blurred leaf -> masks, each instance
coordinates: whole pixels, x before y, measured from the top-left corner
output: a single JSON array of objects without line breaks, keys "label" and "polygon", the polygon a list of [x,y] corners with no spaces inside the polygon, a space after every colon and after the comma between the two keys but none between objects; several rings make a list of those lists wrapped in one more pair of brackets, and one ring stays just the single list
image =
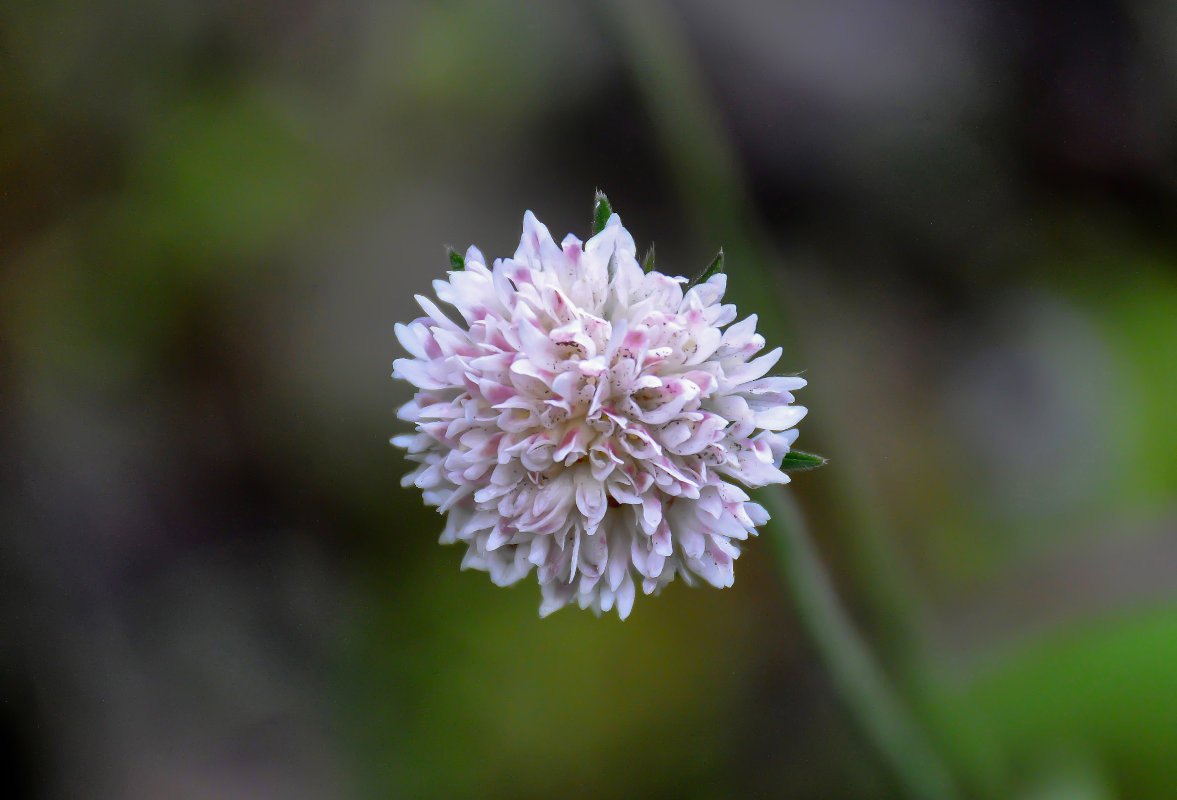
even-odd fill
[{"label": "blurred leaf", "polygon": [[[597,84],[601,72],[595,37],[584,35],[584,26],[592,21],[590,13],[576,4],[488,3],[472,0],[456,0],[448,3],[426,4],[407,13],[397,4],[388,4],[389,13],[380,17],[386,27],[371,31],[371,52],[363,54],[374,67],[369,78],[382,104],[395,97],[422,114],[413,126],[424,125],[432,140],[469,126],[452,124],[455,118],[477,119],[501,133],[504,125],[522,124],[525,120],[550,111],[554,97],[573,98],[582,86]],[[504,41],[516,41],[519,46],[502,47]]]},{"label": "blurred leaf", "polygon": [[1117,496],[1132,505],[1168,509],[1177,495],[1177,427],[1172,424],[1173,398],[1177,396],[1177,302],[1177,284],[1170,273],[1138,257],[1119,255],[1120,260],[1129,260],[1117,273],[1125,277],[1111,286],[1086,286],[1087,290],[1098,289],[1098,294],[1088,295],[1092,314],[1102,325],[1105,335],[1113,350],[1113,362],[1121,379],[1115,393],[1121,402],[1109,419],[1119,450],[1112,478],[1118,479]]},{"label": "blurred leaf", "polygon": [[463,255],[452,248],[447,248],[447,252],[448,260],[453,271],[465,271],[465,259]]},{"label": "blurred leaf", "polygon": [[[724,760],[726,722],[743,689],[739,680],[753,659],[739,626],[730,625],[744,599],[738,590],[719,593],[673,586],[656,599],[640,597],[633,615],[623,623],[611,616],[599,618],[573,607],[541,621],[537,616],[539,593],[533,581],[510,589],[492,587],[484,573],[458,572],[456,549],[433,547],[391,590],[386,577],[391,566],[374,570],[360,606],[364,614],[345,687],[357,704],[351,709],[358,767],[368,771],[366,796],[494,798],[692,796],[691,787],[713,774],[717,760]],[[640,752],[641,770],[633,771],[634,754]]]},{"label": "blurred leaf", "polygon": [[1066,745],[1096,754],[1112,771],[1125,797],[1167,799],[1177,782],[1177,763],[1171,756],[1177,749],[1177,648],[1177,607],[1166,607],[1120,621],[1091,622],[1045,640],[1034,640],[978,679],[958,697],[958,714],[970,724],[991,728],[1011,757],[1023,763],[1041,760]]},{"label": "blurred leaf", "polygon": [[187,266],[201,271],[219,266],[224,258],[254,257],[281,243],[280,236],[294,233],[312,210],[320,192],[320,176],[324,170],[315,153],[301,138],[284,110],[267,96],[242,93],[204,98],[188,98],[163,112],[148,130],[144,147],[135,156],[125,202],[112,222],[125,231],[124,242],[133,247],[148,248],[146,269],[158,274],[161,260],[170,260],[169,267]]},{"label": "blurred leaf", "polygon": [[1064,753],[1049,757],[1026,789],[1017,795],[1020,800],[1115,800],[1118,796],[1089,754]]}]

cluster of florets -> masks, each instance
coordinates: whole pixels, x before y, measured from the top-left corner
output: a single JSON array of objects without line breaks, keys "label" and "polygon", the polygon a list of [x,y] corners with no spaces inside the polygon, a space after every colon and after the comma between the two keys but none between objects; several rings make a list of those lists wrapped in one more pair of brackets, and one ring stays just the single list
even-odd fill
[{"label": "cluster of florets", "polygon": [[423,489],[425,501],[448,515],[441,542],[467,544],[463,567],[486,571],[497,585],[514,584],[535,569],[542,589],[541,616],[574,602],[597,613],[615,608],[623,619],[631,612],[637,582],[647,595],[680,576],[690,584],[697,577],[716,587],[731,586],[739,546],[769,515],[737,483],[752,488],[790,480],[780,467],[807,409],[794,405],[791,392],[806,385],[799,377],[764,377],[778,361],[780,349],[757,356],[764,346],[753,315],[735,324],[736,307],[721,303],[727,276],[718,273],[697,284],[639,267],[633,240],[616,214],[586,243],[569,234],[558,246],[545,226],[528,211],[520,244],[512,258],[497,259],[490,268],[477,248],[467,250],[463,268],[434,283],[437,299],[454,307],[461,319],[451,319],[426,297],[416,297],[426,315],[395,330],[410,358],[396,360],[394,376],[409,381],[418,391],[398,415],[416,426],[416,433],[392,439],[419,465],[403,482]]}]

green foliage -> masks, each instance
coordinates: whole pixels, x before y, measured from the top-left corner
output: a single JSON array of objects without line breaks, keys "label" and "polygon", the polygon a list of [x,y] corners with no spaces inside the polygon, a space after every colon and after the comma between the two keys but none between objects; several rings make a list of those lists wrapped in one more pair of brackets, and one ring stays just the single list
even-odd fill
[{"label": "green foliage", "polygon": [[[460,552],[435,545],[441,519],[395,485],[408,466],[382,440],[403,429],[387,401],[383,361],[394,349],[372,338],[408,307],[410,271],[390,277],[383,254],[409,244],[422,218],[488,225],[499,211],[569,191],[614,153],[606,136],[592,165],[564,171],[560,142],[542,148],[544,177],[501,186],[540,137],[615,80],[613,59],[602,60],[594,11],[464,1],[374,12],[344,47],[311,17],[289,24],[173,4],[10,4],[5,10],[8,126],[0,134],[7,214],[1,306],[6,418],[18,456],[7,499],[28,540],[68,545],[67,527],[91,535],[85,505],[134,536],[141,520],[202,524],[190,511],[214,493],[228,521],[273,520],[271,538],[331,537],[330,585],[300,587],[308,606],[344,596],[351,627],[322,650],[339,672],[326,751],[346,750],[359,797],[738,797],[734,772],[766,774],[764,797],[880,797],[885,779],[847,794],[820,765],[839,758],[878,772],[859,735],[815,737],[814,716],[849,722],[831,694],[787,695],[781,665],[820,675],[762,551],[771,536],[749,544],[729,592],[673,586],[622,623],[570,609],[540,622],[533,580],[507,592],[457,568]],[[729,297],[787,352],[783,369],[808,369],[827,430],[805,429],[838,458],[832,473],[788,487],[814,515],[814,534],[840,571],[834,583],[877,642],[904,625],[869,586],[876,574],[911,587],[945,623],[962,627],[988,601],[986,580],[1018,577],[1027,548],[1066,564],[1076,537],[1120,539],[1136,529],[1169,530],[1177,499],[1177,299],[1172,236],[1134,205],[1084,192],[1082,223],[1050,237],[1072,197],[1022,188],[1024,165],[954,126],[857,131],[853,186],[821,195],[860,201],[782,232],[759,230],[721,143],[723,114],[680,115],[671,101],[697,65],[657,61],[673,31],[657,23],[630,48],[651,102],[641,124],[667,166],[654,182],[615,189],[664,217],[664,260],[695,236],[724,244],[742,268]],[[930,702],[945,750],[980,798],[1170,798],[1177,783],[1177,608],[1132,593],[1134,561],[1113,573],[1136,605],[1075,606],[1066,633],[1035,632],[1014,645],[998,623],[971,662]],[[1033,406],[1035,387],[1061,381],[1041,418],[1097,461],[1090,491],[1054,498],[1060,513],[1043,515],[1041,494],[1067,485],[1048,470],[1012,504],[1008,482],[973,481],[966,432],[1000,439],[1001,426],[958,416],[945,400],[951,358],[980,352],[1010,410]],[[1088,383],[1017,358],[1033,343],[1006,333],[1003,300],[1030,292],[1075,303],[1096,334],[1076,362]],[[18,560],[16,585],[73,590],[33,558]],[[887,664],[905,688],[945,665],[919,663],[919,653]],[[66,754],[37,714],[17,736]],[[197,708],[215,686],[168,685],[184,708]],[[936,187],[976,174],[993,177],[954,199]],[[792,450],[782,469],[814,469],[824,458]],[[590,226],[599,233],[613,209],[598,192]],[[1079,398],[1097,411],[1068,429],[1068,406]],[[1074,587],[1094,578],[1074,563],[1058,573]],[[266,696],[291,689],[246,668]],[[892,573],[881,542],[894,542],[906,568]],[[690,286],[723,271],[723,250]],[[224,664],[251,664],[225,640]],[[160,616],[160,641],[184,631]],[[133,686],[135,671],[111,672],[110,679]],[[464,269],[462,253],[448,251],[448,268]],[[879,243],[878,271],[861,268]],[[785,241],[790,259],[760,246]],[[312,672],[303,652],[286,666]],[[882,202],[899,185],[906,202]],[[1014,463],[1026,448],[1000,448]],[[640,263],[656,270],[653,245]],[[1030,376],[1001,369],[1030,363]]]},{"label": "green foliage", "polygon": [[656,270],[655,259],[655,248],[654,244],[651,244],[642,260],[642,268],[644,272],[650,272]]},{"label": "green foliage", "polygon": [[814,469],[823,466],[827,463],[827,459],[821,456],[798,450],[790,450],[785,456],[782,462],[781,469],[785,471],[802,471]]},{"label": "green foliage", "polygon": [[1177,608],[1171,606],[1140,613],[1132,618],[1075,626],[1065,633],[1027,643],[958,694],[958,713],[973,727],[984,726],[993,732],[1012,762],[1015,774],[1032,771],[1034,764],[1063,750],[1076,750],[1105,761],[1120,778],[1122,797],[1168,797],[1177,780],[1177,763],[1171,756],[1177,749],[1177,682],[1172,669],[1177,660]]},{"label": "green foliage", "polygon": [[688,288],[695,286],[706,281],[716,274],[724,271],[724,250],[721,248],[716,256],[710,264],[694,279],[688,284]]},{"label": "green foliage", "polygon": [[1177,394],[1177,284],[1170,273],[1138,256],[1133,268],[1125,271],[1128,278],[1090,298],[1093,312],[1111,346],[1118,382],[1114,391],[1118,404],[1109,420],[1119,452],[1112,475],[1119,498],[1144,509],[1168,509],[1177,493],[1177,427],[1173,423],[1173,399]]},{"label": "green foliage", "polygon": [[291,233],[308,215],[316,203],[323,166],[295,130],[294,123],[271,98],[240,93],[204,98],[189,98],[161,111],[146,130],[144,145],[132,162],[130,182],[116,224],[126,227],[125,240],[134,246],[159,248],[149,259],[152,271],[166,252],[197,269],[210,269],[218,258],[249,258],[269,250],[280,236]]},{"label": "green foliage", "polygon": [[[357,756],[364,770],[365,796],[542,798],[557,792],[568,797],[692,796],[694,784],[711,779],[716,760],[725,758],[724,721],[742,691],[733,678],[748,669],[750,640],[726,623],[745,600],[739,592],[707,593],[673,585],[654,602],[641,603],[626,622],[569,608],[543,621],[537,617],[538,587],[530,581],[508,590],[492,586],[483,574],[457,571],[458,549],[433,547],[406,577],[407,583],[395,590],[374,570],[364,598],[365,615],[347,676],[347,688],[353,697]],[[629,769],[635,752],[641,752],[642,770]],[[691,626],[672,624],[678,618],[691,618]]]},{"label": "green foliage", "polygon": [[593,210],[592,235],[594,236],[604,230],[609,218],[613,212],[607,196],[601,191],[597,190],[594,197]]}]

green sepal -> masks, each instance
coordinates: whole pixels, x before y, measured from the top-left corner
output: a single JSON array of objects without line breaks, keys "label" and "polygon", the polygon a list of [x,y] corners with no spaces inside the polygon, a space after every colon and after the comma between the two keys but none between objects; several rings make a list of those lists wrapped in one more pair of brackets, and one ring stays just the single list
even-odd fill
[{"label": "green sepal", "polygon": [[447,254],[450,265],[452,271],[465,271],[465,259],[463,255],[451,247],[447,247]]},{"label": "green sepal", "polygon": [[655,247],[652,243],[644,256],[641,265],[644,272],[650,272],[655,270]]},{"label": "green sepal", "polygon": [[593,212],[592,235],[595,236],[603,230],[613,212],[607,196],[603,192],[598,189],[595,193],[594,199]]},{"label": "green sepal", "polygon": [[784,457],[780,469],[783,471],[801,471],[813,469],[823,466],[827,463],[827,459],[821,456],[797,450],[790,450]]},{"label": "green sepal", "polygon": [[714,275],[724,271],[724,253],[721,247],[718,254],[707,268],[698,276],[688,284],[687,288],[689,289],[706,281]]}]

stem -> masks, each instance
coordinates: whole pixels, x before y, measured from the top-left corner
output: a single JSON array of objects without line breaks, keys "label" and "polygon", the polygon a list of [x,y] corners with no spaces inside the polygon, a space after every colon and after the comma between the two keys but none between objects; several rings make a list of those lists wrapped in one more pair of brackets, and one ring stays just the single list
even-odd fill
[{"label": "stem", "polygon": [[[683,197],[687,201],[696,231],[711,235],[719,234],[742,271],[759,276],[762,286],[776,283],[763,264],[771,249],[756,224],[749,192],[728,138],[705,90],[705,83],[689,52],[679,22],[665,3],[657,0],[605,0],[606,24],[613,28],[645,99]],[[961,796],[950,771],[930,744],[916,720],[887,681],[880,666],[844,611],[813,547],[800,514],[787,494],[767,491],[763,496],[774,517],[770,523],[779,562],[803,623],[851,713],[911,796],[923,800],[950,800]],[[853,515],[860,545],[867,545],[874,566],[869,575],[873,598],[891,620],[909,618],[912,605],[901,582],[877,577],[893,562],[869,513],[851,490],[843,488],[841,500],[859,513]],[[781,344],[795,342],[778,309],[767,308],[764,292],[747,307],[773,312],[760,315],[760,328]]]},{"label": "stem", "polygon": [[772,519],[767,525],[778,561],[802,623],[830,673],[835,686],[859,724],[890,765],[912,797],[930,800],[946,800],[960,796],[950,772],[923,736],[919,726],[887,682],[878,663],[841,605],[811,541],[803,518],[794,501],[782,490],[764,492],[762,497],[772,514]]},{"label": "stem", "polygon": [[[796,353],[804,331],[795,330],[788,320],[804,315],[787,292],[779,292],[779,273],[768,266],[775,261],[773,247],[758,222],[750,191],[722,119],[706,89],[706,80],[690,50],[679,19],[666,3],[655,0],[603,0],[603,23],[615,37],[648,107],[650,122],[685,205],[699,246],[709,250],[722,242],[733,272],[742,278],[729,281],[728,296],[745,312],[758,312],[758,330],[770,341]],[[887,620],[886,633],[903,668],[910,673],[919,668],[915,631],[910,622],[917,613],[917,602],[888,540],[882,518],[862,494],[863,482],[852,473],[854,459],[843,457],[854,445],[844,441],[837,429],[824,428],[820,414],[808,420],[807,431],[841,467],[825,481],[833,516],[849,534],[852,567],[860,586],[870,596],[870,609],[877,619]],[[821,386],[807,389],[820,399]]]}]

